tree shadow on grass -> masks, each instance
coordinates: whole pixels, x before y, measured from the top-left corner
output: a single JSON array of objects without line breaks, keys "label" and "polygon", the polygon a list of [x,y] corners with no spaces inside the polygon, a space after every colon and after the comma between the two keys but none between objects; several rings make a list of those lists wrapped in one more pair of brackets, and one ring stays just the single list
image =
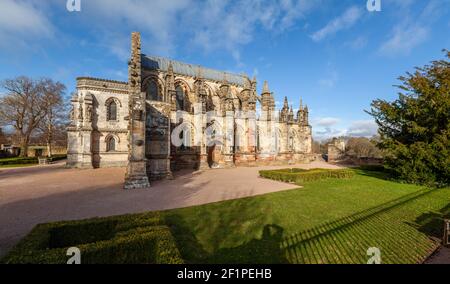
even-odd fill
[{"label": "tree shadow on grass", "polygon": [[246,198],[228,201],[224,203],[211,204],[206,206],[184,209],[189,211],[189,215],[181,212],[169,212],[165,217],[165,221],[169,226],[182,256],[187,263],[228,264],[244,264],[248,263],[257,264],[275,264],[287,262],[281,249],[284,228],[272,223],[270,204],[264,201],[264,196],[251,198]]},{"label": "tree shadow on grass", "polygon": [[[185,217],[172,212],[166,216],[166,221],[169,225],[182,255],[187,263],[201,263],[242,264],[251,263],[255,264],[304,263],[321,263],[336,262],[336,259],[328,259],[310,255],[307,260],[299,249],[309,247],[323,238],[332,239],[334,235],[376,218],[382,213],[397,209],[400,206],[433,192],[428,190],[412,193],[377,206],[315,227],[289,236],[284,236],[284,230],[281,226],[274,224],[264,216],[264,206],[255,199],[243,199],[230,202],[224,206],[205,208],[207,207],[197,208],[197,219],[186,221]],[[241,222],[251,221],[253,225],[243,230]],[[202,234],[202,241],[198,241]],[[196,224],[192,222],[199,222],[202,224]],[[317,249],[327,250],[323,247]]]},{"label": "tree shadow on grass", "polygon": [[288,263],[281,248],[281,241],[282,243],[284,229],[277,225],[265,225],[263,228],[263,233],[261,238],[255,238],[236,247],[228,248],[221,248],[211,253],[204,249],[203,245],[199,242],[195,234],[187,223],[183,219],[180,215],[171,215],[166,217],[166,222],[170,223],[170,228],[182,256],[187,263],[196,264],[272,264]]},{"label": "tree shadow on grass", "polygon": [[355,168],[355,171],[359,174],[363,176],[371,177],[383,180],[390,181],[396,181],[395,176],[390,172],[386,170],[383,171],[375,169]]},{"label": "tree shadow on grass", "polygon": [[281,244],[283,239],[283,235],[284,229],[277,225],[269,224],[264,226],[262,237],[253,239],[240,246],[233,248],[226,248],[220,249],[210,256],[208,263],[214,263],[216,262],[230,264],[234,263],[249,264],[279,264],[288,263],[284,252],[281,248]]},{"label": "tree shadow on grass", "polygon": [[[290,262],[297,263],[324,263],[335,262],[337,259],[326,259],[327,256],[317,254],[312,254],[305,257],[300,251],[316,244],[321,244],[321,239],[325,239],[332,240],[336,234],[342,233],[355,227],[356,226],[375,220],[383,213],[392,211],[412,201],[420,198],[429,194],[434,191],[427,190],[415,192],[390,201],[368,209],[317,226],[286,237],[282,242],[282,246],[289,258]],[[323,252],[327,249],[324,247],[319,247]]]},{"label": "tree shadow on grass", "polygon": [[450,203],[443,208],[437,212],[428,212],[421,215],[415,220],[413,224],[409,224],[415,227],[421,232],[425,234],[431,238],[442,240],[444,233],[444,219],[450,219]]}]

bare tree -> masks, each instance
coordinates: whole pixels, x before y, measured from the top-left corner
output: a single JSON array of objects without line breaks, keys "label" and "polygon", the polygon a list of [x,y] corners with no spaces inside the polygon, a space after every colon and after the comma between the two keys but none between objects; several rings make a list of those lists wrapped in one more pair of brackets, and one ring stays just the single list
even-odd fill
[{"label": "bare tree", "polygon": [[39,129],[46,128],[45,133],[51,150],[51,142],[53,134],[53,124],[58,120],[61,113],[60,109],[63,105],[63,101],[62,96],[65,90],[65,86],[59,82],[55,83],[49,79],[45,79],[36,81],[24,76],[3,81],[1,85],[8,93],[0,97],[0,123],[13,126],[18,137],[21,149],[20,155],[25,158],[28,154],[28,145],[33,134]]},{"label": "bare tree", "polygon": [[346,148],[346,153],[348,156],[360,158],[377,158],[381,156],[381,152],[376,146],[376,144],[367,138],[363,137],[358,137],[360,138],[350,138],[347,143]]},{"label": "bare tree", "polygon": [[0,145],[3,144],[5,144],[7,141],[6,135],[4,134],[2,128],[0,128]]},{"label": "bare tree", "polygon": [[43,104],[42,106],[45,110],[46,115],[44,117],[38,127],[44,137],[47,147],[48,157],[51,157],[52,153],[52,143],[54,142],[55,134],[58,136],[59,132],[64,129],[67,121],[67,113],[64,102],[63,97],[66,87],[62,84],[54,81],[50,79],[45,79],[40,82],[40,86],[42,89],[43,95]]},{"label": "bare tree", "polygon": [[0,98],[0,121],[4,124],[13,126],[20,139],[21,156],[25,158],[28,154],[28,145],[32,134],[46,114],[45,110],[42,106],[42,94],[41,89],[38,83],[27,77],[24,76],[13,79],[4,80],[1,85],[8,93],[4,95]]},{"label": "bare tree", "polygon": [[313,141],[313,152],[316,154],[322,154],[322,155],[327,153],[327,146],[329,142],[327,141]]}]

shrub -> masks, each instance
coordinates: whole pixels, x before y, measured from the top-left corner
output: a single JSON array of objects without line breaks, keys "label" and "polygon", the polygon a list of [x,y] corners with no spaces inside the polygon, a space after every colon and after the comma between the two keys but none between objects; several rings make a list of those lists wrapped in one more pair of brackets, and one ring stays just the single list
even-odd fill
[{"label": "shrub", "polygon": [[86,264],[182,264],[183,260],[169,228],[161,220],[159,213],[146,213],[135,215],[128,215],[104,218],[98,218],[80,221],[51,223],[36,226],[29,235],[24,238],[2,261],[2,263],[19,264],[65,264],[68,259],[66,252],[69,247],[78,247],[81,252],[81,263]]},{"label": "shrub", "polygon": [[[37,157],[29,157],[25,158],[15,157],[17,158],[12,158],[0,159],[0,166],[8,166],[21,165],[25,165],[38,164],[39,162]],[[67,155],[56,155],[49,158],[49,162],[54,162],[62,160],[67,159]]]},{"label": "shrub", "polygon": [[289,169],[285,169],[281,170],[265,171],[260,171],[260,176],[266,178],[284,182],[300,184],[301,183],[315,181],[328,178],[350,178],[354,175],[354,171],[347,169],[334,170],[320,169],[305,170]]},{"label": "shrub", "polygon": [[54,162],[63,160],[67,159],[67,155],[56,155],[52,156],[50,159],[49,158],[50,162]]},{"label": "shrub", "polygon": [[362,165],[357,168],[364,171],[377,172],[388,172],[383,165]]},{"label": "shrub", "polygon": [[0,166],[16,165],[29,164],[36,164],[38,163],[38,159],[36,158],[9,158],[5,159],[1,159],[0,162]]}]

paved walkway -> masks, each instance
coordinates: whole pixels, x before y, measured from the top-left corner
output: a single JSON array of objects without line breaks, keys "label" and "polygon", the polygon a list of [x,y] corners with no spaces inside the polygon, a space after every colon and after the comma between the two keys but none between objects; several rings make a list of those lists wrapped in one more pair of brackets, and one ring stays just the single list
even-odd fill
[{"label": "paved walkway", "polygon": [[432,255],[429,259],[425,261],[425,264],[450,264],[450,248],[446,247],[442,247]]},{"label": "paved walkway", "polygon": [[[220,169],[194,174],[190,172],[178,172],[175,180],[155,182],[150,189],[143,190],[127,191],[122,190],[125,169],[119,168],[88,170],[65,169],[63,162],[56,165],[9,169],[0,169],[0,256],[4,255],[13,245],[30,231],[37,224],[55,221],[80,219],[142,212],[186,207],[239,198],[298,188],[297,186],[259,178],[258,171],[263,169],[286,168],[282,167]],[[322,162],[316,162],[309,165],[302,165],[297,167],[310,168],[326,167],[331,169],[336,167]]]}]

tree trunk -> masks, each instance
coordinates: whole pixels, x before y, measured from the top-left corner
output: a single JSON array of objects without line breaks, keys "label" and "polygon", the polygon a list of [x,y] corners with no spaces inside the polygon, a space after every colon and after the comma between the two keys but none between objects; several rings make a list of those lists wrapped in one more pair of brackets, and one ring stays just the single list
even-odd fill
[{"label": "tree trunk", "polygon": [[49,140],[47,143],[47,147],[48,155],[47,153],[48,158],[51,158],[52,156],[51,152],[52,150],[51,142]]},{"label": "tree trunk", "polygon": [[48,126],[47,144],[47,151],[48,151],[47,155],[50,159],[52,156],[52,144],[51,146],[53,136],[52,127],[52,126],[50,123]]},{"label": "tree trunk", "polygon": [[20,146],[21,150],[20,155],[20,157],[28,157],[28,150],[29,138],[27,137],[22,137],[21,139]]}]

